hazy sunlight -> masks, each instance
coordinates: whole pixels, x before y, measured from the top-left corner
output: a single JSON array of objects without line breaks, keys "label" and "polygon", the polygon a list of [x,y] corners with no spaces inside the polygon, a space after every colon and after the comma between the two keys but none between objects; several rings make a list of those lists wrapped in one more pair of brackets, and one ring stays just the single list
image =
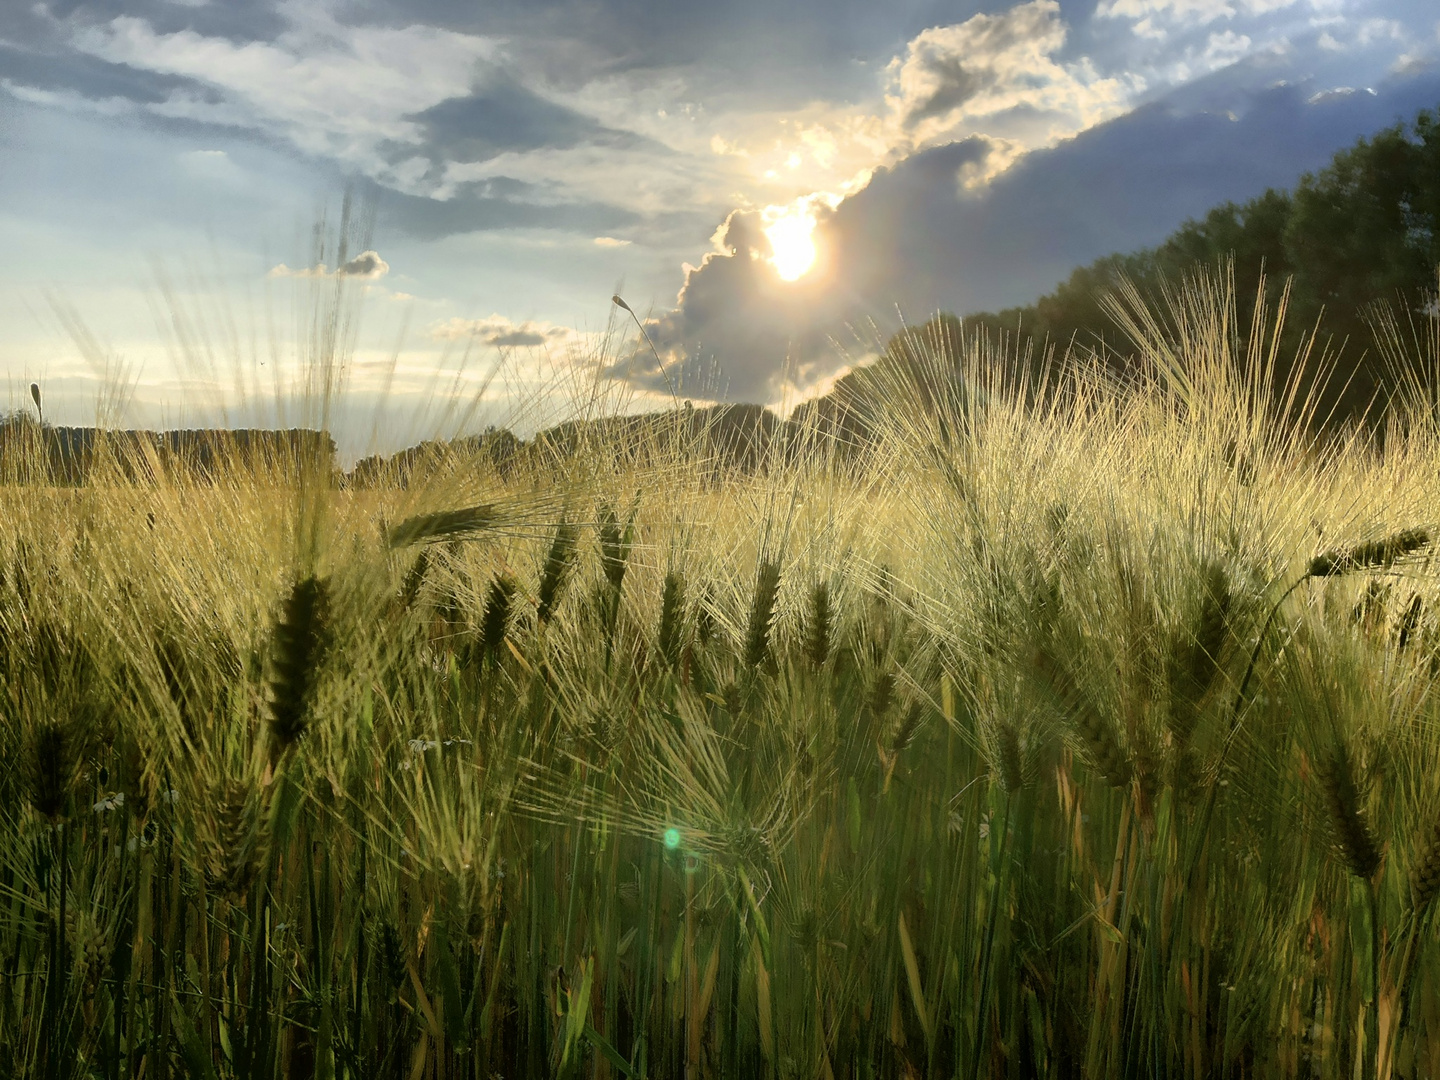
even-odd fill
[{"label": "hazy sunlight", "polygon": [[764,232],[771,245],[772,252],[771,261],[780,277],[786,281],[794,281],[810,270],[816,261],[816,248],[813,236],[816,221],[812,212],[803,204],[787,208],[764,228]]}]

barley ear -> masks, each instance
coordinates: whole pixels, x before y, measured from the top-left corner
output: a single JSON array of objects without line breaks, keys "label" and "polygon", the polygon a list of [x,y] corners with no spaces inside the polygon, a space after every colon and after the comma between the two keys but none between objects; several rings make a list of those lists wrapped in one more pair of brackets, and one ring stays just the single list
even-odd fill
[{"label": "barley ear", "polygon": [[893,735],[889,749],[893,756],[908,748],[918,730],[922,714],[922,705],[918,702],[912,702]]},{"label": "barley ear", "polygon": [[696,638],[702,647],[708,646],[714,634],[716,623],[711,590],[707,587],[702,594],[700,601],[696,608],[695,619],[695,628]]},{"label": "barley ear", "polygon": [[824,667],[832,648],[833,616],[828,582],[820,582],[815,585],[810,594],[805,628],[804,653],[814,668]]},{"label": "barley ear", "polygon": [[211,804],[215,807],[211,844],[205,854],[203,869],[208,888],[234,899],[243,896],[257,876],[268,855],[268,842],[258,801],[252,788],[244,784],[222,781],[210,793]]},{"label": "barley ear", "polygon": [[537,620],[542,625],[548,622],[553,615],[565,580],[574,557],[578,536],[578,527],[563,522],[557,529],[542,570],[537,597]]},{"label": "barley ear", "polygon": [[889,711],[893,703],[896,683],[896,677],[892,671],[884,670],[879,673],[869,687],[866,697],[866,704],[872,717],[877,723],[883,719]]},{"label": "barley ear", "polygon": [[1183,632],[1171,654],[1169,677],[1169,709],[1166,719],[1171,736],[1169,782],[1177,792],[1185,793],[1193,786],[1195,770],[1191,742],[1204,700],[1219,680],[1222,670],[1222,661],[1230,636],[1233,597],[1223,568],[1213,563],[1206,570],[1200,610],[1193,629]]},{"label": "barley ear", "polygon": [[1013,723],[1006,721],[999,724],[996,736],[996,763],[1001,782],[1007,793],[1013,794],[1024,786],[1023,755],[1018,734]]},{"label": "barley ear", "polygon": [[332,642],[328,581],[312,574],[294,584],[285,601],[272,636],[272,673],[270,681],[270,731],[273,738],[272,754],[276,759],[302,737],[309,723],[309,715],[321,668]]},{"label": "barley ear", "polygon": [[1417,592],[1412,598],[1401,619],[1396,632],[1396,650],[1403,652],[1411,640],[1419,623],[1424,607],[1422,598]]},{"label": "barley ear", "polygon": [[1382,861],[1379,846],[1365,817],[1348,750],[1342,740],[1338,742],[1321,765],[1319,775],[1337,847],[1350,873],[1359,879],[1370,879]]},{"label": "barley ear", "polygon": [[670,570],[664,580],[659,631],[659,651],[666,665],[673,668],[679,661],[683,634],[685,591],[685,578],[679,571]]},{"label": "barley ear", "polygon": [[1440,819],[1437,819],[1429,834],[1428,841],[1421,851],[1412,870],[1411,877],[1412,902],[1416,915],[1422,914],[1440,891]]},{"label": "barley ear", "polygon": [[780,567],[777,562],[763,561],[759,568],[748,620],[743,652],[743,661],[745,666],[752,669],[759,666],[768,653],[769,640],[780,581]]},{"label": "barley ear", "polygon": [[1114,725],[1096,708],[1048,646],[1041,646],[1035,653],[1034,668],[1043,689],[1047,691],[1060,715],[1069,723],[1084,745],[1092,764],[1111,786],[1118,788],[1126,786],[1134,775],[1131,760],[1121,743]]},{"label": "barley ear", "polygon": [[1307,568],[1307,577],[1327,577],[1369,569],[1382,569],[1390,566],[1398,560],[1428,546],[1432,539],[1431,531],[1424,528],[1413,528],[1400,531],[1383,538],[1363,543],[1348,549],[1331,549],[1312,558]]},{"label": "barley ear", "polygon": [[53,824],[61,820],[66,812],[78,762],[77,748],[74,738],[63,723],[55,720],[46,720],[37,725],[31,735],[26,762],[26,778],[30,802],[37,812]]},{"label": "barley ear", "polygon": [[493,662],[505,640],[516,584],[513,578],[508,575],[501,574],[496,577],[489,586],[481,622],[481,648],[483,657]]},{"label": "barley ear", "polygon": [[1198,706],[1220,676],[1222,659],[1229,636],[1233,599],[1224,569],[1213,564],[1207,568],[1200,611],[1193,630],[1182,643],[1175,656],[1176,663],[1171,674],[1172,693],[1178,691],[1179,698],[1192,706]]},{"label": "barley ear", "polygon": [[428,513],[410,517],[388,531],[387,540],[392,549],[415,543],[446,537],[457,538],[493,527],[500,521],[500,514],[493,505],[480,505],[472,507]]},{"label": "barley ear", "polygon": [[598,512],[598,531],[603,572],[612,590],[619,591],[622,587],[633,537],[633,522],[622,527],[613,509],[606,503]]},{"label": "barley ear", "polygon": [[407,609],[413,608],[417,601],[430,565],[430,556],[428,548],[422,548],[419,554],[405,575],[401,589],[401,603]]}]

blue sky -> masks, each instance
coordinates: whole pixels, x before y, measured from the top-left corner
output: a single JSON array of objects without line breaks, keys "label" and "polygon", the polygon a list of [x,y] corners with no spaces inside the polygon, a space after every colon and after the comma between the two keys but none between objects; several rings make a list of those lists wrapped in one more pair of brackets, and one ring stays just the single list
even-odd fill
[{"label": "blue sky", "polygon": [[[93,416],[99,379],[129,386],[129,423],[189,423],[226,401],[234,416],[295,376],[314,297],[342,280],[351,297],[355,400],[416,404],[483,392],[486,418],[531,409],[542,386],[559,409],[596,384],[642,402],[665,391],[652,359],[606,329],[617,287],[642,316],[684,395],[780,403],[818,392],[904,318],[1025,303],[1095,256],[1150,244],[1215,203],[1290,184],[1356,138],[1440,104],[1440,17],[1430,0],[1031,0],[1019,4],[625,0],[330,2],[311,0],[44,0],[0,12],[0,349],[14,402],[40,378],[57,419]],[[314,246],[317,221],[334,231],[345,190],[356,208],[342,277],[334,249]]]}]

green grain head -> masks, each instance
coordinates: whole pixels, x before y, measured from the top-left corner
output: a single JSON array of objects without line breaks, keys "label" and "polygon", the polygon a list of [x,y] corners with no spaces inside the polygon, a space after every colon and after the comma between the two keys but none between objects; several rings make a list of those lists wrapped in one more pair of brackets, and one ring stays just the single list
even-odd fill
[{"label": "green grain head", "polygon": [[754,669],[764,661],[768,653],[770,636],[779,589],[781,572],[779,562],[766,560],[761,563],[757,572],[756,582],[748,617],[742,656],[745,667]]},{"label": "green grain head", "polygon": [[295,583],[289,591],[273,631],[270,688],[270,727],[274,757],[281,755],[301,738],[309,724],[311,707],[322,668],[332,643],[329,588],[327,580],[311,574]]},{"label": "green grain head", "polygon": [[672,668],[679,662],[684,634],[685,578],[678,570],[670,570],[665,577],[662,591],[661,614],[658,635],[659,652],[665,664]]}]

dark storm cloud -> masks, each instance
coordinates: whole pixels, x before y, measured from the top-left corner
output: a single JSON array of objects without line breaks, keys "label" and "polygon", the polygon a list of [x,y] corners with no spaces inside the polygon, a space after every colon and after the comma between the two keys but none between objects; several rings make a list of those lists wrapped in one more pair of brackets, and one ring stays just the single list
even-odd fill
[{"label": "dark storm cloud", "polygon": [[883,295],[884,283],[865,280],[866,289],[854,287],[872,273],[864,263],[866,250],[881,248],[886,234],[907,226],[910,206],[931,199],[937,188],[954,194],[958,169],[983,162],[990,149],[985,140],[973,139],[912,157],[893,170],[881,173],[866,190],[880,186],[884,193],[878,200],[861,192],[839,207],[848,222],[843,230],[822,227],[817,235],[823,271],[783,283],[767,259],[771,251],[758,214],[738,211],[730,215],[722,230],[719,248],[688,273],[674,310],[646,324],[649,337],[668,366],[663,375],[648,350],[635,353],[611,372],[655,391],[666,391],[666,378],[683,385],[683,392],[700,398],[759,402],[775,400],[787,382],[800,387],[836,370],[842,363],[841,344],[854,338],[851,328],[875,317],[888,323],[886,311],[875,311],[865,297]]},{"label": "dark storm cloud", "polygon": [[[854,341],[851,329],[875,323],[893,330],[898,310],[913,323],[939,310],[970,312],[1027,303],[1068,276],[1070,270],[1109,253],[1154,245],[1181,224],[1225,200],[1243,201],[1271,187],[1291,187],[1302,172],[1324,166],[1335,151],[1440,99],[1440,77],[1397,82],[1374,93],[1317,96],[1314,86],[1281,86],[1259,93],[1231,94],[1226,111],[1182,112],[1163,100],[1086,132],[1054,148],[1033,152],[980,191],[961,191],[961,170],[983,164],[991,146],[982,137],[933,148],[876,173],[867,187],[841,203],[816,229],[824,269],[789,285],[778,281],[765,257],[770,251],[754,215],[732,214],[725,248],[688,273],[675,309],[648,324],[657,347],[693,383],[708,374],[713,392],[694,395],[753,401],[774,400],[785,380],[802,383],[838,369],[845,360],[834,342]],[[613,372],[650,388],[663,388],[654,361],[641,352]],[[1212,85],[1210,101],[1224,96]]]}]

